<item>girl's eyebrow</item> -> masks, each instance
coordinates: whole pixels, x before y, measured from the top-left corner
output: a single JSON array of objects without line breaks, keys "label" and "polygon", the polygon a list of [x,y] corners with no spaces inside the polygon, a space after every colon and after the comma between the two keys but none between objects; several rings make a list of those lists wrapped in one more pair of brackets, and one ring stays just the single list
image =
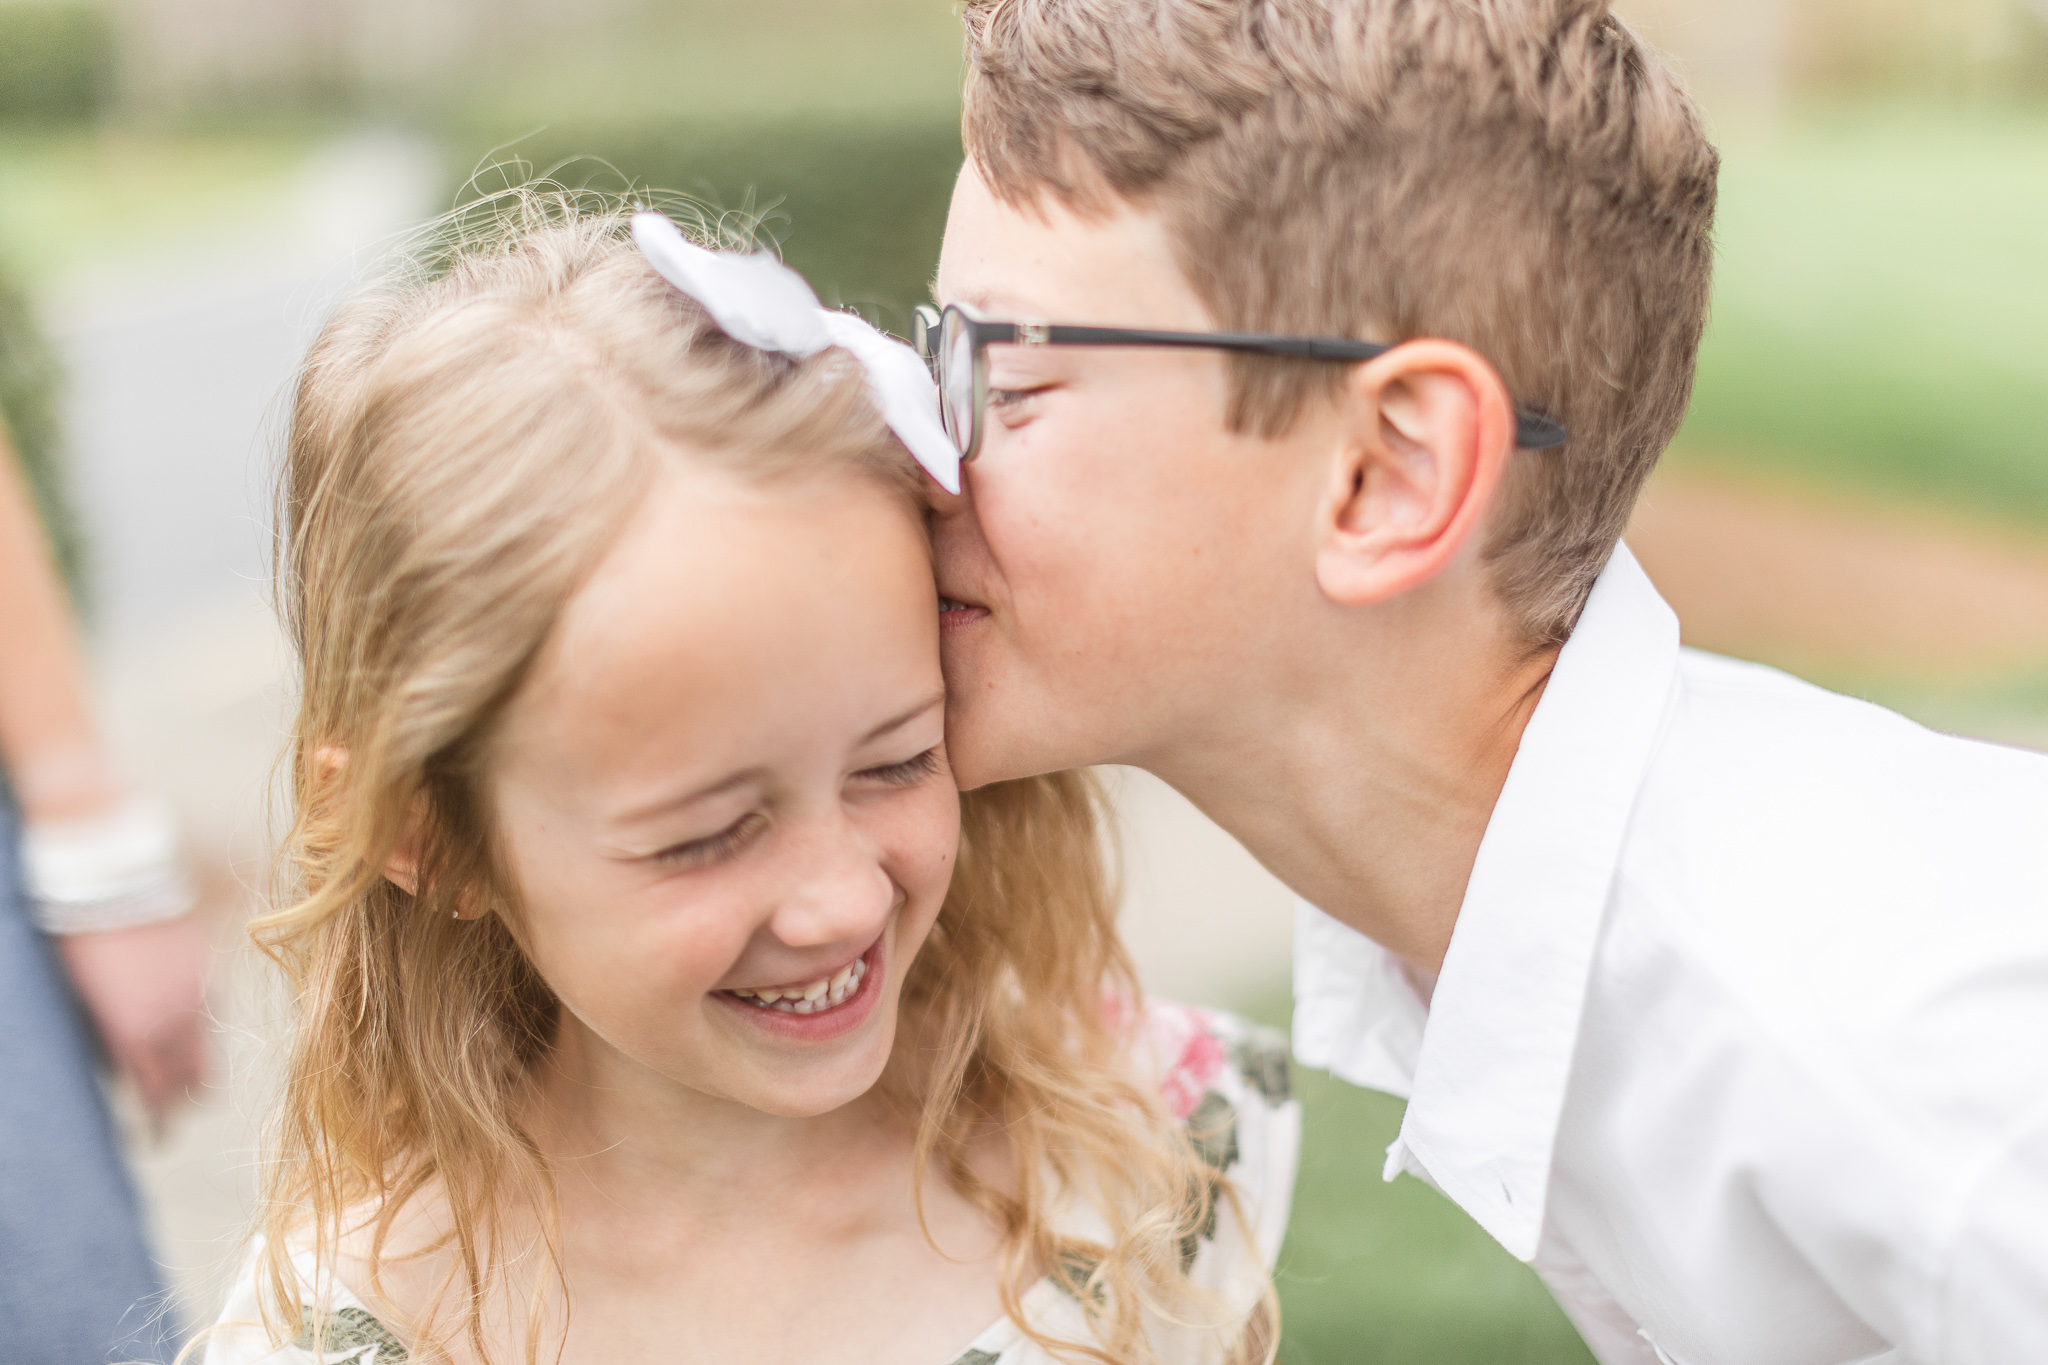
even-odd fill
[{"label": "girl's eyebrow", "polygon": [[643,805],[618,813],[610,822],[616,825],[631,825],[721,795],[760,779],[765,774],[763,769],[756,767],[737,771],[711,784],[688,792],[654,798]]},{"label": "girl's eyebrow", "polygon": [[943,706],[946,692],[941,688],[908,710],[876,727],[863,737],[862,744],[870,743],[906,725],[937,707]]},{"label": "girl's eyebrow", "polygon": [[[713,783],[687,792],[658,797],[642,805],[619,813],[610,821],[615,825],[632,825],[726,793],[761,779],[766,771],[758,767],[751,767],[733,773]],[[945,694],[942,688],[917,702],[912,707],[877,726],[859,741],[862,746],[875,742],[944,704]]]}]

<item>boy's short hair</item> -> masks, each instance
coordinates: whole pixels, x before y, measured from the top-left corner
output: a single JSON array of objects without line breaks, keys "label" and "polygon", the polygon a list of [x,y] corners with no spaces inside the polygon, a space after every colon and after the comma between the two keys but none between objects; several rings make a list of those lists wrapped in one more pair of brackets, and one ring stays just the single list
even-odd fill
[{"label": "boy's short hair", "polygon": [[[1161,211],[1190,284],[1225,328],[1399,340],[1432,335],[1467,343],[1497,366],[1516,399],[1560,419],[1572,433],[1568,446],[1515,459],[1486,546],[1502,598],[1531,643],[1559,643],[1569,634],[1647,474],[1684,416],[1708,300],[1718,156],[1671,65],[1596,0],[967,0],[966,147],[997,196],[1021,207],[1048,191],[1083,215],[1110,212],[1117,198]],[[1235,356],[1229,426],[1279,435],[1313,394],[1336,391],[1343,369],[1315,362]]]}]

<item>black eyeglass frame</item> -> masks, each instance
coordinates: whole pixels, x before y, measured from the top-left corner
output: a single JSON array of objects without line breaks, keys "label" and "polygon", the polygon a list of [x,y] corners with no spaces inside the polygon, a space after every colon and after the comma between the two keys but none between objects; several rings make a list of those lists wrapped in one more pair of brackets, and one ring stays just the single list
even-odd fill
[{"label": "black eyeglass frame", "polygon": [[[912,343],[938,380],[943,422],[967,462],[979,453],[989,392],[987,347],[992,344],[1191,348],[1342,362],[1369,361],[1394,349],[1390,345],[1345,338],[1230,332],[1192,332],[1079,325],[1003,322],[983,319],[957,303],[942,310],[922,304],[913,309]],[[1518,405],[1516,444],[1522,450],[1548,450],[1563,445],[1569,437],[1563,425],[1543,414]],[[971,409],[962,420],[948,382],[948,329],[957,328],[971,347]]]}]

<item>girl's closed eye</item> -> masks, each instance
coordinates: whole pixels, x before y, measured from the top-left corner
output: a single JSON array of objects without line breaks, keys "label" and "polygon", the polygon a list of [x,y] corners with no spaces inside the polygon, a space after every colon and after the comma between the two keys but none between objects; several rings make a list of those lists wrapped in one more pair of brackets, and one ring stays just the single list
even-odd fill
[{"label": "girl's closed eye", "polygon": [[758,812],[750,812],[715,834],[675,844],[653,855],[654,862],[671,867],[705,867],[726,861],[740,852],[755,840],[769,822]]},{"label": "girl's closed eye", "polygon": [[863,770],[856,774],[857,779],[891,787],[907,787],[916,785],[927,778],[939,774],[942,765],[936,745],[904,761]]}]

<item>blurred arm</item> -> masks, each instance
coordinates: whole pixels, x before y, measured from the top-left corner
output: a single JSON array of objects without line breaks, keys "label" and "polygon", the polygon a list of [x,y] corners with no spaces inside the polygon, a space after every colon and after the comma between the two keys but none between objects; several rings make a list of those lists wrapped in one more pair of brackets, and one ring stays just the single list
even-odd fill
[{"label": "blurred arm", "polygon": [[83,665],[61,585],[17,459],[0,430],[0,622],[7,623],[0,641],[0,756],[24,818],[31,822],[88,818],[115,807],[126,794],[97,732],[88,704]]},{"label": "blurred arm", "polygon": [[[90,712],[83,660],[59,578],[15,453],[0,428],[0,759],[25,822],[35,824],[89,819],[115,811],[128,796]],[[161,1118],[187,1089],[204,1080],[203,996],[208,947],[190,916],[130,928],[61,936],[58,950],[116,1068],[134,1079],[151,1114]]]}]

